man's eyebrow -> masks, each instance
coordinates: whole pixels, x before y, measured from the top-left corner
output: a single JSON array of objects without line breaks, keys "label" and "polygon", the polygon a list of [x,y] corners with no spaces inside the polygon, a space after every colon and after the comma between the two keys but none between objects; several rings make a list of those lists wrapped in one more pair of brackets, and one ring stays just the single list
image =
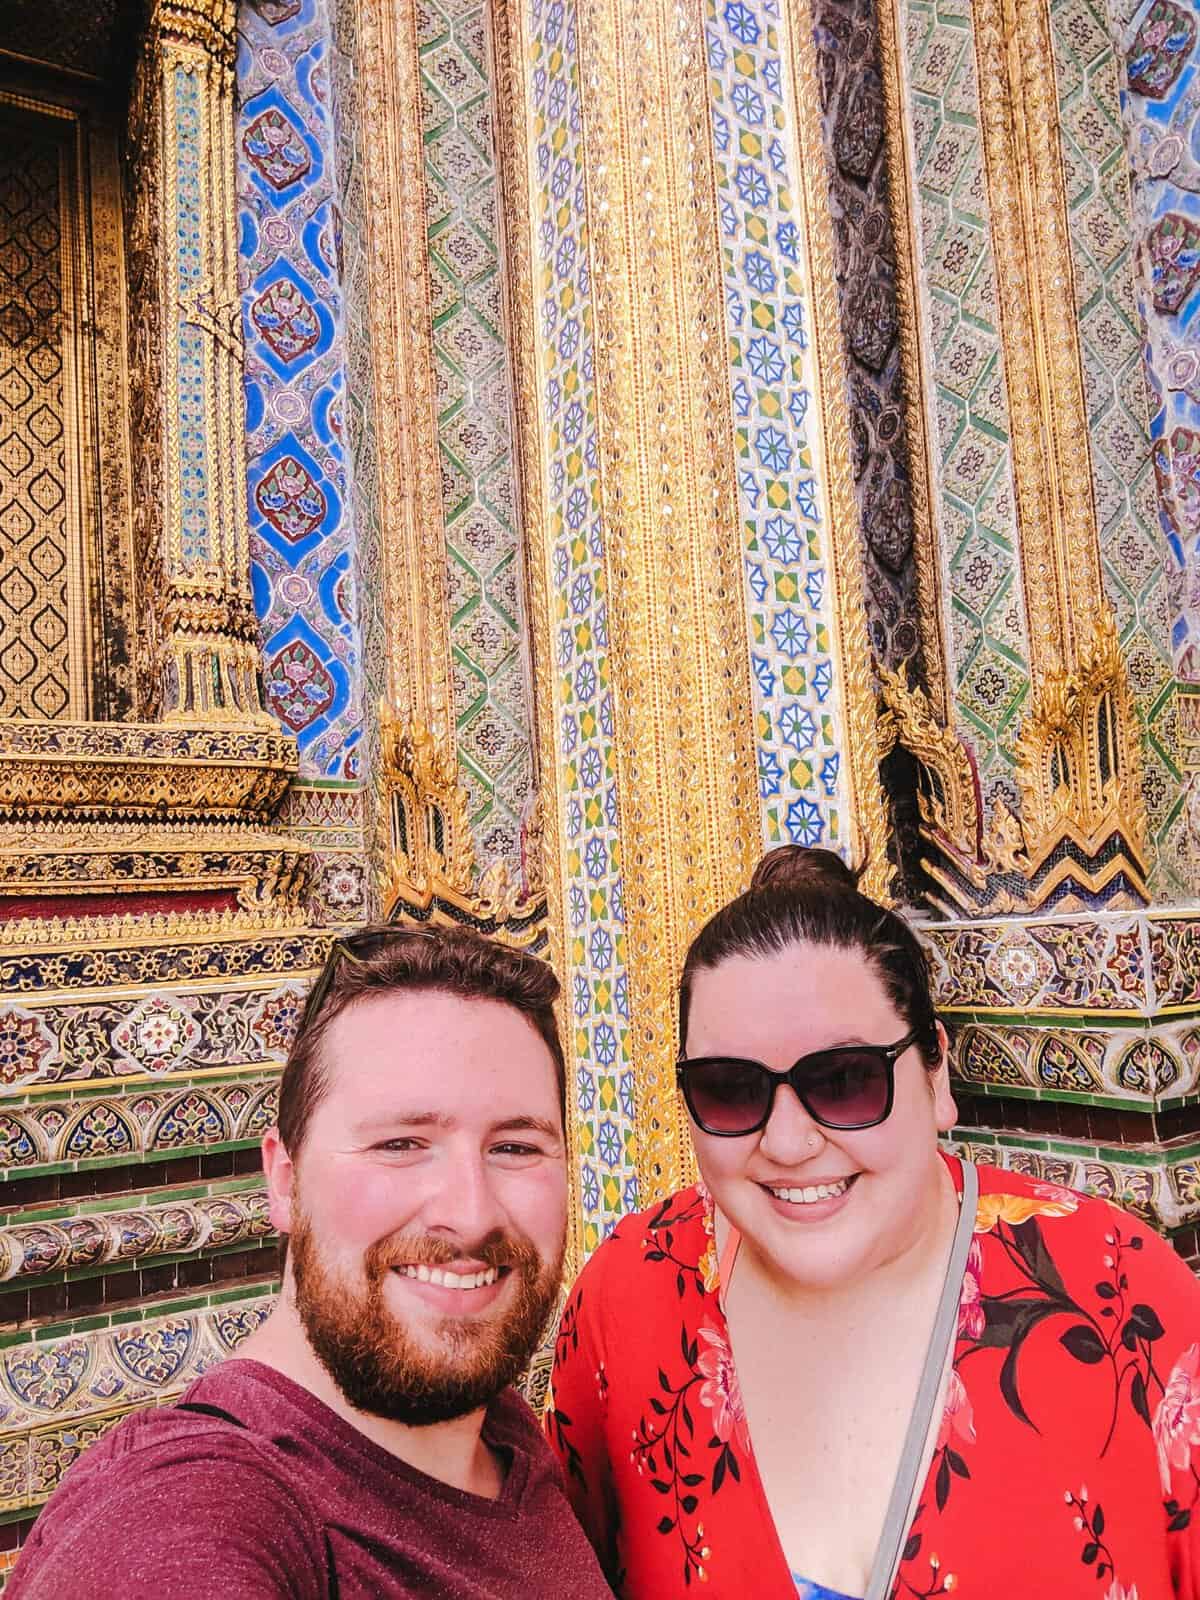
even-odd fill
[{"label": "man's eyebrow", "polygon": [[[455,1125],[453,1118],[434,1111],[387,1112],[358,1124],[358,1132],[363,1135],[372,1135],[384,1130],[399,1127],[409,1128],[420,1127],[450,1128]],[[525,1131],[540,1133],[549,1138],[559,1140],[563,1137],[563,1129],[551,1120],[525,1115],[505,1119],[491,1126],[490,1134]]]},{"label": "man's eyebrow", "polygon": [[537,1132],[553,1140],[560,1140],[563,1136],[563,1131],[560,1126],[549,1120],[531,1116],[517,1116],[493,1125],[491,1133],[526,1131]]},{"label": "man's eyebrow", "polygon": [[359,1132],[370,1133],[395,1126],[414,1127],[431,1127],[447,1128],[453,1126],[453,1120],[442,1113],[431,1111],[388,1111],[366,1119],[357,1125]]}]

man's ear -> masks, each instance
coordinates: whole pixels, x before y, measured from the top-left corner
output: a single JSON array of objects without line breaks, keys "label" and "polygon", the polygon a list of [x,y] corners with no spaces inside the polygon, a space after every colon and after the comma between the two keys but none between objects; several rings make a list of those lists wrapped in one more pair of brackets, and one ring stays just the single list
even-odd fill
[{"label": "man's ear", "polygon": [[936,1024],[940,1055],[940,1064],[930,1075],[934,1101],[936,1125],[939,1132],[949,1132],[958,1122],[958,1112],[951,1088],[949,1073],[949,1039],[945,1028],[939,1020]]},{"label": "man's ear", "polygon": [[267,1184],[270,1218],[276,1230],[282,1234],[290,1233],[292,1224],[292,1203],[294,1180],[294,1163],[282,1141],[277,1127],[272,1127],[265,1135],[262,1144],[262,1162]]}]

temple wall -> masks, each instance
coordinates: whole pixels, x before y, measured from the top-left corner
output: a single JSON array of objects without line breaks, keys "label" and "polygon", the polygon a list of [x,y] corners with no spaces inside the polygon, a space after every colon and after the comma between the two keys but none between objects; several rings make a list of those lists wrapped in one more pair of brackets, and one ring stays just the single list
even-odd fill
[{"label": "temple wall", "polygon": [[1164,0],[1112,17],[1084,0],[481,0],[243,0],[155,0],[137,71],[149,85],[129,137],[131,302],[147,304],[129,353],[143,429],[133,441],[145,636],[136,642],[143,722],[0,721],[0,1580],[42,1500],[87,1443],[134,1406],[167,1401],[266,1314],[277,1272],[257,1153],[305,990],[339,930],[379,916],[463,921],[547,954],[560,974],[570,1093],[573,1266],[625,1215],[691,1177],[687,1126],[674,1087],[676,976],[690,936],[774,842],[831,845],[922,924],[954,1043],[960,1149],[1121,1199],[1200,1263],[1200,684],[1194,579],[1199,425],[1193,11]]}]

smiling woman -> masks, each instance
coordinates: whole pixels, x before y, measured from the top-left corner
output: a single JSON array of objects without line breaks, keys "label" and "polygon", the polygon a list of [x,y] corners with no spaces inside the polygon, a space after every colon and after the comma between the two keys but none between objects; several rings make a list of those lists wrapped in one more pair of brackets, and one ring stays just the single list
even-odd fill
[{"label": "smiling woman", "polygon": [[849,869],[827,852],[790,847],[765,857],[749,891],[721,910],[696,938],[683,969],[679,1077],[703,1182],[620,1224],[580,1275],[561,1324],[546,1427],[568,1474],[575,1504],[617,1592],[634,1600],[683,1595],[700,1582],[720,1600],[868,1600],[963,1593],[1152,1600],[1200,1597],[1200,1400],[1200,1286],[1163,1240],[1103,1201],[943,1156],[936,1141],[956,1117],[922,950],[905,922],[859,894]]}]

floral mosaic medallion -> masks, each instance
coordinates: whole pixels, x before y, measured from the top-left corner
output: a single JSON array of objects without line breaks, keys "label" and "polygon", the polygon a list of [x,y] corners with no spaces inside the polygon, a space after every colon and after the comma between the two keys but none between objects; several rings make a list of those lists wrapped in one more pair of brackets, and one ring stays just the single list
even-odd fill
[{"label": "floral mosaic medallion", "polygon": [[791,125],[780,15],[775,0],[749,6],[741,0],[710,0],[706,35],[712,97],[712,121],[730,351],[730,379],[746,557],[745,568],[757,730],[759,784],[765,839],[837,847],[846,836],[846,791],[840,768],[843,733],[833,654],[826,500],[819,434],[809,413],[816,377],[810,345],[808,267],[799,200],[797,130]]},{"label": "floral mosaic medallion", "polygon": [[65,1340],[43,1348],[19,1347],[5,1357],[3,1364],[4,1377],[13,1394],[26,1406],[35,1411],[51,1413],[62,1408],[81,1387],[90,1366],[90,1350],[83,1340]]},{"label": "floral mosaic medallion", "polygon": [[604,568],[604,538],[599,495],[590,280],[575,12],[565,0],[530,0],[530,96],[536,131],[534,159],[535,276],[540,330],[538,350],[541,420],[550,458],[544,497],[552,536],[550,597],[556,672],[555,719],[565,787],[567,1000],[571,1016],[585,1249],[592,1249],[623,1212],[637,1207],[633,1072],[629,1055],[627,979],[624,958],[624,912]]},{"label": "floral mosaic medallion", "polygon": [[113,1045],[135,1069],[152,1072],[167,1071],[188,1055],[201,1034],[197,1024],[187,1011],[162,996],[154,996],[135,1009],[111,1035]]},{"label": "floral mosaic medallion", "polygon": [[41,1065],[54,1048],[54,1041],[36,1014],[15,1008],[0,1009],[0,1086],[8,1087],[39,1078]]},{"label": "floral mosaic medallion", "polygon": [[272,995],[264,1001],[251,1026],[266,1055],[284,1057],[289,1050],[302,1014],[304,1003],[304,992],[298,989],[288,988]]},{"label": "floral mosaic medallion", "polygon": [[113,1342],[113,1350],[120,1364],[134,1377],[155,1386],[162,1386],[171,1382],[187,1362],[196,1340],[197,1331],[194,1319],[184,1318],[159,1323],[126,1336],[120,1334]]}]

